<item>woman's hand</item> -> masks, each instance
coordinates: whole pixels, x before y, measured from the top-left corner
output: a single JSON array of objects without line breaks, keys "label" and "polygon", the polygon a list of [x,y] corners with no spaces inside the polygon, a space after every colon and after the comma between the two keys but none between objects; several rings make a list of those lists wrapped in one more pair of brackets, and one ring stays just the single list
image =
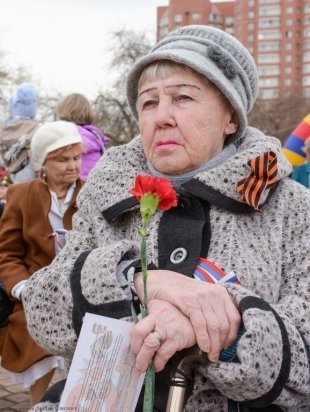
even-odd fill
[{"label": "woman's hand", "polygon": [[[201,350],[207,353],[210,361],[215,363],[219,358],[220,351],[229,347],[234,343],[241,321],[241,317],[236,303],[223,286],[216,284],[211,284],[193,279],[172,271],[164,270],[150,270],[148,273],[148,293],[149,299],[156,299],[168,302],[184,314],[190,321],[195,333],[197,342]],[[141,276],[136,276],[135,281],[135,287],[141,299],[142,296],[142,281]]]},{"label": "woman's hand", "polygon": [[150,301],[148,305],[149,311],[149,315],[145,318],[141,319],[138,323],[133,325],[132,332],[132,337],[131,348],[133,353],[137,355],[136,362],[137,369],[142,372],[146,370],[150,360],[154,357],[154,366],[156,371],[161,371],[167,362],[176,352],[186,348],[190,348],[196,344],[196,339],[195,334],[189,319],[185,316],[175,307],[167,302],[155,299]]}]

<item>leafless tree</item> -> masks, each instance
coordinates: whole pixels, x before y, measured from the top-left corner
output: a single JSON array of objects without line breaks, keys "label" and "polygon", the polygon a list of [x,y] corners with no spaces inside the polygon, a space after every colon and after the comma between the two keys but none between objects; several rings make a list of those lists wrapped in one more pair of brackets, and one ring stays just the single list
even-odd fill
[{"label": "leafless tree", "polygon": [[134,136],[138,134],[138,128],[135,120],[131,114],[125,96],[125,80],[129,69],[137,59],[146,53],[151,47],[151,41],[145,33],[141,33],[130,30],[117,30],[112,35],[110,51],[113,51],[112,58],[109,69],[117,74],[111,90],[100,92],[94,102],[94,108],[96,115],[97,123],[111,139],[111,145],[117,145],[125,143],[131,140]]},{"label": "leafless tree", "polygon": [[302,120],[306,115],[310,113],[310,99],[301,96],[297,94],[294,94],[282,101],[275,102],[271,101],[257,100],[252,111],[249,116],[249,124],[260,129],[267,134],[277,137],[283,144],[289,135]]}]

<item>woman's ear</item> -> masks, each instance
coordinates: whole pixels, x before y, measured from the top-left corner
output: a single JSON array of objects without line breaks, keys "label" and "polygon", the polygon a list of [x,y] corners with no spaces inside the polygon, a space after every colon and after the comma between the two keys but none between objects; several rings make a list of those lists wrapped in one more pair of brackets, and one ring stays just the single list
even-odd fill
[{"label": "woman's ear", "polygon": [[238,121],[238,117],[235,111],[232,111],[229,116],[228,121],[225,127],[224,132],[226,136],[229,135],[233,134],[237,131],[239,123]]}]

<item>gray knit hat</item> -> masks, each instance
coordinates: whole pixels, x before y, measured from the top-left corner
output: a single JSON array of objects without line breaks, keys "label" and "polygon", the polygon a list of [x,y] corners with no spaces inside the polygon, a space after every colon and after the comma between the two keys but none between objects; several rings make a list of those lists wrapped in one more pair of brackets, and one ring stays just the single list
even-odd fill
[{"label": "gray knit hat", "polygon": [[234,141],[243,135],[247,124],[247,114],[252,108],[257,95],[258,81],[258,71],[253,58],[247,50],[237,39],[226,32],[210,26],[198,25],[192,25],[179,28],[170,33],[162,40],[147,54],[136,62],[128,74],[126,87],[128,103],[134,116],[138,119],[136,106],[138,94],[138,82],[143,70],[152,63],[161,60],[167,60],[182,64],[191,68],[204,76],[217,86],[220,91],[224,94],[239,116],[239,127],[234,137]]}]

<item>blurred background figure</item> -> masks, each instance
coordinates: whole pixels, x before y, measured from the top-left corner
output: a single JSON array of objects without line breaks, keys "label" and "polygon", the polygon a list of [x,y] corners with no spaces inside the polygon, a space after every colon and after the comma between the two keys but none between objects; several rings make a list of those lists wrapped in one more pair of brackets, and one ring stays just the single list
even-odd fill
[{"label": "blurred background figure", "polygon": [[[14,305],[13,312],[10,316],[9,323],[0,333],[0,347],[1,363],[4,368],[12,372],[13,382],[21,384],[30,391],[31,406],[40,401],[46,390],[53,375],[55,368],[61,365],[61,358],[52,356],[37,345],[28,333],[24,311],[21,299],[22,291],[27,281],[35,271],[49,264],[64,245],[66,231],[72,228],[72,217],[76,209],[76,198],[82,184],[80,179],[82,146],[81,139],[75,124],[62,121],[58,121],[45,124],[38,129],[31,140],[31,149],[35,160],[40,167],[40,174],[38,178],[31,181],[12,185],[8,188],[6,196],[6,203],[0,225],[0,280]],[[46,322],[42,317],[41,322]]]},{"label": "blurred background figure", "polygon": [[0,166],[5,168],[10,175],[10,179],[14,183],[24,182],[35,178],[36,174],[37,166],[32,162],[30,150],[30,145],[32,137],[39,125],[38,121],[35,119],[37,111],[37,98],[35,88],[30,83],[22,83],[17,87],[15,95],[10,98],[9,105],[10,116],[0,130]]},{"label": "blurred background figure", "polygon": [[110,139],[97,127],[93,125],[94,121],[94,114],[89,101],[83,94],[74,93],[67,96],[62,100],[59,103],[56,109],[56,115],[59,119],[75,123],[78,127],[79,132],[82,138],[83,153],[82,156],[82,163],[81,180],[87,180],[88,175],[104,152],[106,143],[108,143]]},{"label": "blurred background figure", "polygon": [[11,182],[7,173],[4,169],[0,169],[0,217],[2,216],[4,208],[6,201],[6,195],[8,187],[11,183]]},{"label": "blurred background figure", "polygon": [[292,179],[298,182],[308,188],[310,187],[310,137],[305,141],[303,149],[306,155],[306,161],[303,165],[299,166],[297,166],[291,176]]}]

